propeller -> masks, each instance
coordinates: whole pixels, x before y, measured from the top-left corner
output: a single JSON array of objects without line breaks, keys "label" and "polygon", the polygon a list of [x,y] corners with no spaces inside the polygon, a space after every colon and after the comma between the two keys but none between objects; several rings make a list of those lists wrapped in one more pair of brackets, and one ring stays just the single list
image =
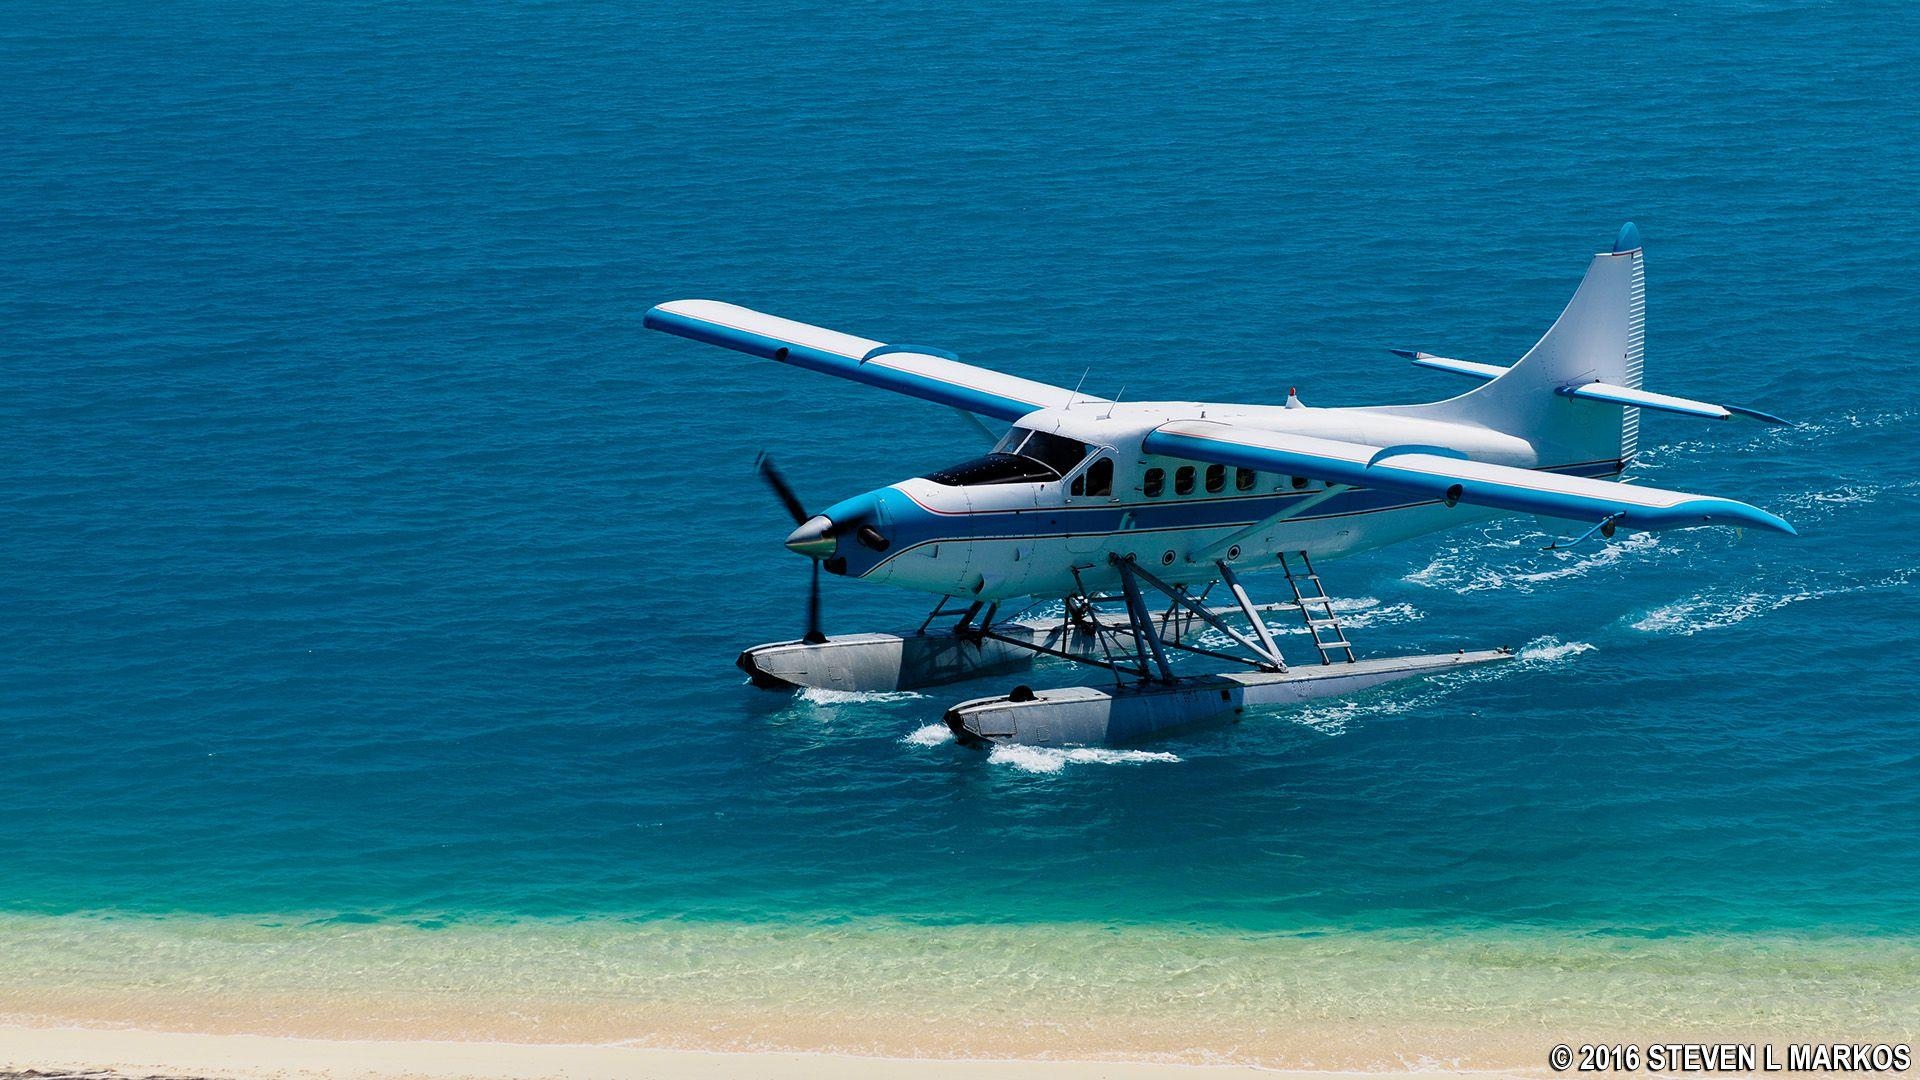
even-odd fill
[{"label": "propeller", "polygon": [[773,490],[797,525],[802,524],[811,517],[805,509],[803,503],[766,453],[762,452],[756,456],[755,469]]},{"label": "propeller", "polygon": [[[796,526],[803,525],[813,517],[806,510],[803,503],[767,454],[763,452],[757,456],[755,464],[756,472],[772,489],[794,521]],[[821,629],[821,558],[813,555],[810,588],[808,600],[806,630],[802,640],[810,644],[819,644],[828,640]]]}]

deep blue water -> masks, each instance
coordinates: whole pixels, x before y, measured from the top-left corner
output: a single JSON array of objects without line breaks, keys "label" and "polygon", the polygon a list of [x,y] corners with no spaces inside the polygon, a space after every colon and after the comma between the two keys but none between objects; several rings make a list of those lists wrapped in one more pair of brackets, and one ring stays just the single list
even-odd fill
[{"label": "deep blue water", "polygon": [[[507,5],[21,4],[0,18],[0,909],[419,918],[559,915],[1321,926],[1920,932],[1916,391],[1920,23],[1897,4],[1590,5],[1563,15],[1496,4],[1389,4],[1352,16],[1325,5]],[[1363,650],[1515,644],[1529,657],[1506,670],[1254,719],[1101,762],[985,754],[907,739],[974,687],[897,700],[811,701],[749,689],[730,663],[741,646],[798,632],[806,565],[780,547],[787,520],[750,474],[755,451],[771,450],[816,505],[975,453],[978,440],[948,411],[641,330],[649,304],[707,295],[874,337],[945,345],[980,363],[1104,394],[1349,404],[1432,399],[1463,387],[1386,354],[1395,345],[1501,362],[1521,354],[1629,217],[1648,243],[1648,386],[1790,414],[1798,428],[1645,420],[1646,478],[1750,501],[1793,519],[1800,539],[1696,530],[1543,554],[1544,526],[1518,518],[1323,567],[1338,593],[1361,599]],[[918,599],[835,580],[826,595],[830,632],[912,625]]]}]

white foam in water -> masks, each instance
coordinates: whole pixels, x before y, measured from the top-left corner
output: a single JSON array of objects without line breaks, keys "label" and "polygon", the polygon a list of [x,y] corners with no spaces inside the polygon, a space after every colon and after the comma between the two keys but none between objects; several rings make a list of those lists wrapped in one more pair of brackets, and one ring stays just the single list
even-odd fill
[{"label": "white foam in water", "polygon": [[1349,722],[1365,715],[1366,711],[1359,703],[1351,701],[1335,701],[1304,707],[1289,717],[1292,721],[1326,735],[1338,735],[1346,732]]},{"label": "white foam in water", "polygon": [[1816,419],[1798,421],[1788,432],[1781,432],[1806,440],[1829,431],[1847,429],[1856,430],[1871,429],[1904,424],[1916,414],[1913,410],[1864,415],[1853,412],[1829,414]]},{"label": "white foam in water", "polygon": [[1459,592],[1473,591],[1499,587],[1503,579],[1495,572],[1478,562],[1489,548],[1505,548],[1516,549],[1520,546],[1516,541],[1496,535],[1492,530],[1483,530],[1473,541],[1449,546],[1434,556],[1427,566],[1408,573],[1403,578],[1407,583]]},{"label": "white foam in water", "polygon": [[1650,532],[1636,532],[1612,541],[1602,541],[1592,548],[1586,546],[1555,553],[1540,553],[1559,564],[1548,569],[1530,572],[1504,571],[1481,564],[1486,544],[1453,547],[1434,558],[1428,566],[1403,577],[1407,583],[1459,592],[1470,592],[1510,588],[1529,593],[1536,586],[1583,576],[1594,570],[1610,567],[1624,559],[1650,552],[1658,546],[1660,537]]},{"label": "white foam in water", "polygon": [[[1375,597],[1337,597],[1332,600],[1333,611],[1345,627],[1352,628],[1387,625],[1417,621],[1425,618],[1425,613],[1410,603],[1387,604]],[[1290,618],[1269,614],[1264,620],[1270,632],[1277,635],[1309,633],[1309,629],[1297,616]],[[1234,645],[1230,638],[1216,630],[1209,628],[1193,640],[1193,644],[1222,650]],[[1243,619],[1235,617],[1230,620],[1238,629],[1243,623]]]},{"label": "white foam in water", "polygon": [[1595,569],[1609,567],[1623,559],[1654,548],[1659,545],[1659,537],[1653,532],[1635,532],[1582,555],[1564,555],[1565,564],[1550,570],[1514,575],[1514,582],[1534,584],[1581,576]]},{"label": "white foam in water", "polygon": [[1408,602],[1386,605],[1377,600],[1365,598],[1370,601],[1366,606],[1348,612],[1336,601],[1334,609],[1344,625],[1350,627],[1366,627],[1416,621],[1425,618],[1425,613]]},{"label": "white foam in water", "polygon": [[1462,557],[1458,548],[1437,556],[1426,567],[1408,574],[1402,579],[1411,584],[1460,592],[1472,592],[1503,587],[1505,580],[1499,573],[1483,566],[1468,566],[1468,557]]},{"label": "white foam in water", "polygon": [[1327,735],[1340,735],[1346,731],[1350,723],[1357,720],[1398,715],[1412,711],[1432,698],[1431,692],[1405,697],[1374,695],[1358,699],[1327,699],[1302,706],[1288,717],[1296,723]]},{"label": "white foam in water", "polygon": [[1821,594],[1806,592],[1773,596],[1757,593],[1728,596],[1703,595],[1655,608],[1631,625],[1633,629],[1648,633],[1688,636],[1696,633],[1728,627],[1754,616],[1777,610],[1795,602],[1814,598]]},{"label": "white foam in water", "polygon": [[1046,774],[1061,773],[1068,764],[1134,764],[1152,762],[1180,762],[1180,758],[1172,753],[1083,747],[1077,748],[1036,747],[1013,744],[1000,744],[993,747],[988,759],[991,763],[1007,765],[1024,772]]},{"label": "white foam in water", "polygon": [[887,703],[916,700],[925,696],[911,691],[847,691],[818,688],[805,688],[797,695],[799,699],[817,705]]},{"label": "white foam in water", "polygon": [[1535,639],[1524,646],[1516,654],[1516,658],[1525,661],[1550,663],[1595,650],[1596,646],[1585,642],[1562,642],[1550,636]]},{"label": "white foam in water", "polygon": [[[1790,506],[1804,509],[1872,502],[1883,490],[1880,486],[1869,484],[1847,485],[1826,492],[1804,492],[1786,496],[1783,501]],[[1899,485],[1904,488],[1909,485]]]},{"label": "white foam in water", "polygon": [[903,737],[903,741],[913,745],[929,747],[941,745],[953,741],[955,735],[945,723],[926,724]]},{"label": "white foam in water", "polygon": [[1910,493],[1920,488],[1920,483],[1910,482],[1858,483],[1842,485],[1830,491],[1811,491],[1787,495],[1782,500],[1791,510],[1790,516],[1799,524],[1828,519],[1850,507],[1872,504],[1887,496],[1898,498],[1910,497]]}]

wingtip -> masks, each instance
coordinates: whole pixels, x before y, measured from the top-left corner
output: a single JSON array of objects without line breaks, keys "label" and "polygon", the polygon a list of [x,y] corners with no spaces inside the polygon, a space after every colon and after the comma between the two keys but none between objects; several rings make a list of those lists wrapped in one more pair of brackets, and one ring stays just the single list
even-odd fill
[{"label": "wingtip", "polygon": [[1686,524],[1757,528],[1798,537],[1798,532],[1792,524],[1783,518],[1755,506],[1736,500],[1706,496],[1672,507],[1678,513],[1669,522],[1669,526]]},{"label": "wingtip", "polygon": [[1753,526],[1795,537],[1799,535],[1796,528],[1787,520],[1769,512],[1747,504],[1734,503],[1738,510],[1733,516]]},{"label": "wingtip", "polygon": [[733,307],[723,302],[696,298],[686,298],[661,302],[649,308],[643,317],[643,327],[650,329],[661,329],[673,325],[675,320],[684,320],[711,317],[711,313],[699,310],[701,306],[716,307]]},{"label": "wingtip", "polygon": [[1636,226],[1631,220],[1622,225],[1617,235],[1612,250],[1613,254],[1626,254],[1641,248],[1642,244],[1639,232]]}]

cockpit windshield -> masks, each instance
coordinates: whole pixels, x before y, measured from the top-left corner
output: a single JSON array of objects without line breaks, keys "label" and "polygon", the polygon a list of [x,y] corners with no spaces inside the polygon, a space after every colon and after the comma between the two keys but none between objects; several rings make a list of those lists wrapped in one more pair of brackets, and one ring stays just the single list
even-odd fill
[{"label": "cockpit windshield", "polygon": [[929,474],[924,478],[946,486],[971,486],[1018,483],[1046,483],[1060,479],[1086,456],[1087,446],[1082,442],[1050,433],[1014,427],[1010,429],[990,453]]}]

